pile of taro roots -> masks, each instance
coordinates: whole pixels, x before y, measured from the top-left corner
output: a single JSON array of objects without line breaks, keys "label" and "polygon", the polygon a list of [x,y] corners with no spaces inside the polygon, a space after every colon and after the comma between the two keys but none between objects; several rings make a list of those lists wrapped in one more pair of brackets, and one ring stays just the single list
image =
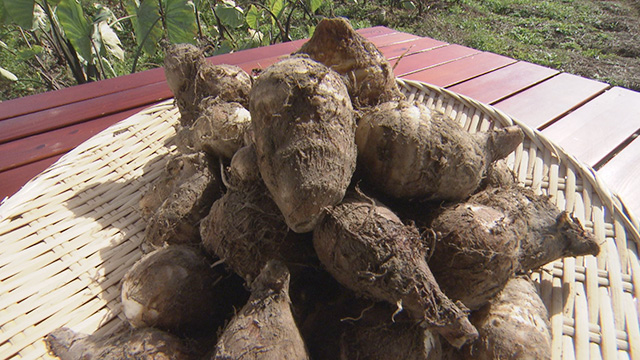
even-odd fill
[{"label": "pile of taro roots", "polygon": [[169,46],[165,60],[166,77],[181,115],[173,140],[177,150],[167,162],[165,173],[141,196],[140,211],[147,224],[142,247],[145,254],[122,279],[122,307],[130,328],[109,337],[79,334],[63,327],[45,337],[51,353],[63,359],[466,359],[549,359],[551,338],[547,311],[528,273],[558,258],[599,253],[599,247],[592,234],[585,231],[577,220],[543,197],[517,184],[504,159],[522,143],[524,135],[517,126],[470,134],[449,118],[418,103],[408,102],[400,91],[390,65],[375,46],[357,33],[345,19],[325,19],[320,22],[312,38],[294,53],[252,77],[236,66],[209,64],[199,48],[183,44]]}]

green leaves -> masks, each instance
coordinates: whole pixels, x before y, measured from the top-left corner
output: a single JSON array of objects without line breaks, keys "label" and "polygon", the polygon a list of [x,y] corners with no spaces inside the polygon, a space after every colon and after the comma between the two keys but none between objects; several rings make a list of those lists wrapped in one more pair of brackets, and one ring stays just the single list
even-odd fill
[{"label": "green leaves", "polygon": [[279,19],[281,14],[283,11],[285,7],[285,1],[283,0],[270,0],[268,1],[269,7],[269,9],[275,17],[276,18],[272,18],[272,22],[275,23],[275,19]]},{"label": "green leaves", "polygon": [[223,1],[215,6],[214,10],[217,16],[220,20],[223,25],[233,28],[237,28],[243,25],[245,21],[243,11],[240,7],[236,6],[234,2],[230,1]]},{"label": "green leaves", "polygon": [[6,15],[7,12],[4,6],[4,2],[1,0],[0,1],[0,24],[1,24],[5,23]]},{"label": "green leaves", "polygon": [[136,20],[134,23],[137,44],[142,47],[143,51],[149,54],[154,54],[158,43],[162,37],[161,17],[159,12],[157,0],[142,0],[139,6],[136,10]]},{"label": "green leaves", "polygon": [[260,21],[262,18],[262,14],[257,8],[255,5],[251,5],[245,16],[245,19],[248,26],[252,29],[258,29]]},{"label": "green leaves", "polygon": [[6,19],[10,19],[14,23],[24,29],[31,30],[33,23],[33,15],[35,0],[2,0],[4,5],[4,10],[0,10],[0,12],[3,12],[2,16]]},{"label": "green leaves", "polygon": [[43,50],[42,46],[36,45],[35,45],[30,48],[18,51],[17,56],[18,60],[23,61],[25,61],[33,58],[37,55],[41,54]]},{"label": "green leaves", "polygon": [[166,32],[171,43],[194,43],[194,39],[196,32],[195,8],[191,2],[182,0],[165,0],[165,10],[164,8]]},{"label": "green leaves", "polygon": [[91,62],[92,56],[92,48],[91,44],[92,34],[92,27],[84,16],[81,5],[75,0],[61,0],[57,8],[57,15],[67,37],[79,55],[87,62]]},{"label": "green leaves", "polygon": [[314,13],[320,8],[324,1],[325,0],[309,0],[309,6],[311,10],[312,13]]},{"label": "green leaves", "polygon": [[126,7],[130,15],[136,15],[132,18],[138,46],[142,46],[142,50],[149,55],[155,54],[158,44],[162,38],[166,36],[171,43],[194,43],[194,39],[196,32],[196,26],[195,9],[192,1],[182,0],[143,0],[138,4],[131,0],[127,2]]},{"label": "green leaves", "polygon": [[106,21],[101,21],[94,25],[95,27],[93,39],[101,45],[101,49],[105,49],[107,51],[115,57],[122,61],[124,60],[124,51],[121,47],[121,43],[119,38],[113,29],[108,25]]}]

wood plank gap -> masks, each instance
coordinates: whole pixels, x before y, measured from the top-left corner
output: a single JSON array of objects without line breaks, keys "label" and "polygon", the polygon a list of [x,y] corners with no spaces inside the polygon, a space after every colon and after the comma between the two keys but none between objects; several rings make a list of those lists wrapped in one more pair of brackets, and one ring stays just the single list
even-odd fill
[{"label": "wood plank gap", "polygon": [[539,125],[537,129],[541,131],[556,123],[561,120],[568,115],[581,107],[599,96],[603,94],[608,90],[612,88],[612,86],[608,84],[608,86],[600,91],[586,98],[582,101],[576,104],[571,108],[552,119],[546,123]]},{"label": "wood plank gap", "polygon": [[[410,72],[402,73],[395,73],[396,77],[402,77],[439,66],[459,60],[465,58],[466,58],[477,54],[481,52],[480,51],[476,52],[451,59],[447,60],[421,68],[409,71]],[[399,63],[399,61],[394,62],[391,67],[395,70]],[[417,54],[412,54],[410,55],[415,55],[420,53],[415,53]]]},{"label": "wood plank gap", "polygon": [[444,87],[447,88],[452,87],[461,83],[472,80],[481,76],[486,75],[490,73],[506,67],[515,63],[518,60],[513,59],[514,60],[513,62],[502,65],[500,65],[494,68],[479,74],[473,76],[466,79],[462,79],[447,85]]},{"label": "wood plank gap", "polygon": [[640,134],[640,128],[636,132],[631,135],[615,148],[608,154],[603,158],[596,163],[593,167],[596,171],[599,170],[610,161],[618,154],[633,142]]},{"label": "wood plank gap", "polygon": [[141,106],[129,110],[72,125],[55,130],[39,134],[0,144],[0,154],[13,154],[10,156],[0,158],[0,172],[29,164],[54,155],[63,154],[74,148],[94,135],[110,126],[139,112],[148,107],[146,106]]},{"label": "wood plank gap", "polygon": [[548,77],[524,87],[506,96],[504,96],[496,100],[490,102],[490,106],[498,103],[509,99],[523,92],[541,84],[542,83],[556,77],[561,74],[562,74],[562,72],[558,72],[558,73],[552,75]]},{"label": "wood plank gap", "polygon": [[0,121],[0,144],[37,134],[42,133],[113,114],[145,105],[149,106],[173,96],[165,81],[107,95],[101,97],[65,105]]}]

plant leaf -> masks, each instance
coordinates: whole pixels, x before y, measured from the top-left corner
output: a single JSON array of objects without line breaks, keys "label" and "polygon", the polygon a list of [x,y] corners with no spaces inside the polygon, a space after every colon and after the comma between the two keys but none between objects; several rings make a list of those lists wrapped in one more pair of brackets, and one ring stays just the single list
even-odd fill
[{"label": "plant leaf", "polygon": [[[270,11],[274,14],[276,18],[280,18],[280,16],[284,9],[285,5],[284,0],[270,0],[269,7]],[[275,19],[272,18],[272,22],[275,23]]]},{"label": "plant leaf", "polygon": [[181,0],[165,0],[165,23],[167,35],[171,43],[195,43],[195,36],[197,31],[194,5],[191,1]]},{"label": "plant leaf", "polygon": [[124,60],[124,51],[121,47],[121,42],[119,38],[111,26],[108,25],[106,21],[101,21],[97,26],[98,33],[100,34],[101,43],[106,50],[115,57],[122,61]]},{"label": "plant leaf", "polygon": [[42,46],[36,45],[35,45],[31,48],[26,49],[18,52],[18,60],[23,61],[28,60],[32,58],[41,53],[42,53],[43,49]]},{"label": "plant leaf", "polygon": [[156,52],[157,46],[162,37],[162,27],[161,22],[158,20],[160,17],[157,0],[143,0],[136,10],[137,19],[135,28],[136,40],[139,47],[142,44],[143,51],[151,56]]},{"label": "plant leaf", "polygon": [[4,5],[4,1],[0,0],[0,25],[4,24],[5,22],[7,11]]},{"label": "plant leaf", "polygon": [[233,4],[222,2],[224,3],[218,3],[215,7],[215,12],[218,17],[224,26],[228,26],[233,28],[237,28],[243,25],[245,21],[242,10],[236,6],[232,5]]},{"label": "plant leaf", "polygon": [[320,8],[324,1],[325,0],[309,0],[309,5],[312,13],[314,13]]},{"label": "plant leaf", "polygon": [[251,5],[251,6],[247,12],[245,18],[246,22],[251,29],[253,29],[257,30],[259,26],[259,21],[261,18],[261,13],[257,8],[255,5]]},{"label": "plant leaf", "polygon": [[1,67],[0,68],[0,77],[10,81],[17,81],[18,79],[16,75],[5,69]]},{"label": "plant leaf", "polygon": [[6,12],[5,16],[13,22],[24,29],[31,29],[33,24],[33,16],[35,0],[3,0],[4,8]]},{"label": "plant leaf", "polygon": [[413,1],[407,0],[406,0],[402,2],[402,7],[407,10],[414,10],[416,9],[416,5]]},{"label": "plant leaf", "polygon": [[91,63],[92,53],[91,45],[92,31],[92,27],[84,16],[81,5],[75,0],[61,0],[57,8],[57,15],[61,25],[64,30],[66,36],[69,40],[78,54],[88,63]]},{"label": "plant leaf", "polygon": [[44,32],[49,32],[50,28],[49,20],[45,12],[39,5],[34,8],[33,17],[32,30],[39,29]]},{"label": "plant leaf", "polygon": [[103,65],[106,65],[107,68],[113,77],[117,77],[118,75],[112,65],[110,61],[107,58],[101,57]]}]

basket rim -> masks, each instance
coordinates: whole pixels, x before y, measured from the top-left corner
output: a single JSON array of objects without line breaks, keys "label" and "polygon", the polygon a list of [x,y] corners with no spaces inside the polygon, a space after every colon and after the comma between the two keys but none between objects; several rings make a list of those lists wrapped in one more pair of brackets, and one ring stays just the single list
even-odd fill
[{"label": "basket rim", "polygon": [[580,171],[582,177],[588,181],[601,199],[605,207],[609,209],[612,216],[617,215],[621,218],[626,228],[636,244],[640,246],[640,224],[635,216],[625,204],[623,199],[616,193],[610,190],[594,169],[566,151],[537,130],[494,107],[459,93],[454,92],[436,85],[414,80],[396,78],[397,83],[406,89],[415,88],[425,92],[434,92],[454,99],[468,106],[478,109],[484,113],[490,115],[503,126],[517,125],[521,128],[527,137],[539,147],[548,149],[560,162],[566,161]]}]

